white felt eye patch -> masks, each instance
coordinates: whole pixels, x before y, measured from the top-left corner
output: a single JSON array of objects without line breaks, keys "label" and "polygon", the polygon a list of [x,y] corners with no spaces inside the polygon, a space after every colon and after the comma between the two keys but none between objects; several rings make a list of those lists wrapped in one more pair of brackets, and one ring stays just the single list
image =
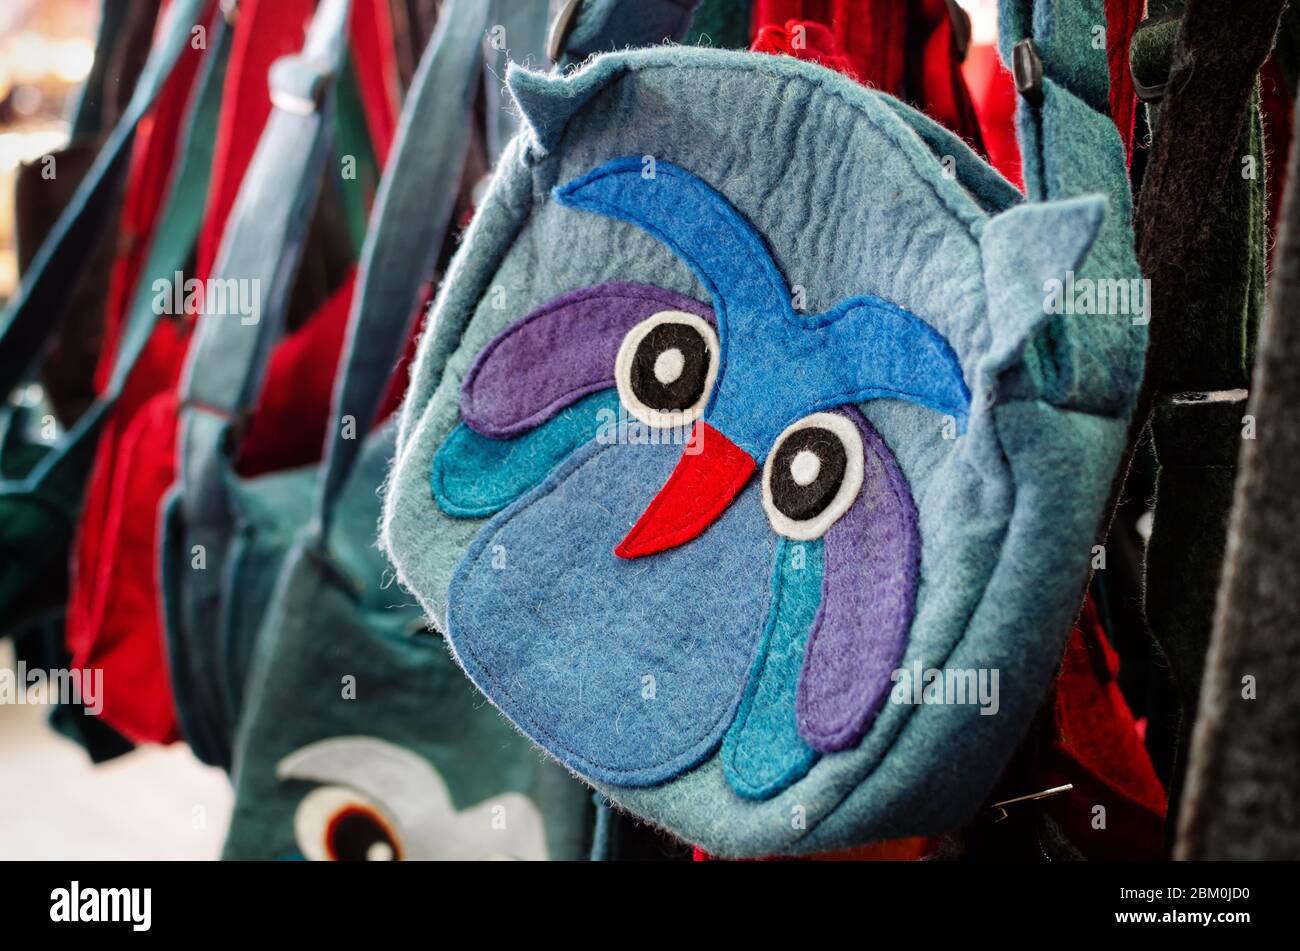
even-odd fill
[{"label": "white felt eye patch", "polygon": [[858,496],[864,477],[864,450],[861,435],[850,418],[837,413],[818,412],[801,419],[786,428],[776,440],[764,463],[762,481],[762,501],[773,531],[792,540],[808,541],[820,538],[850,507]]},{"label": "white felt eye patch", "polygon": [[615,361],[615,378],[622,405],[632,416],[652,427],[661,428],[689,425],[699,418],[707,402],[718,372],[719,348],[716,333],[708,323],[694,314],[668,310],[658,312],[635,325],[624,337]]}]

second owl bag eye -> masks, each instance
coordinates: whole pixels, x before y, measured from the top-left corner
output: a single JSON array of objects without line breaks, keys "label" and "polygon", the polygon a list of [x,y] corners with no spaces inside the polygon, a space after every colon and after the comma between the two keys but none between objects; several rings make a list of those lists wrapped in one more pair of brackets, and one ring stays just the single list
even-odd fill
[{"label": "second owl bag eye", "polygon": [[1102,2],[1002,2],[1003,58],[1016,65],[1028,200],[947,131],[902,104],[811,63],[742,53],[668,47],[606,55],[565,76],[512,70],[508,82],[527,126],[507,152],[438,298],[403,409],[381,538],[403,584],[417,595],[472,680],[523,733],[622,807],[720,856],[810,853],[952,828],[971,818],[1000,774],[1049,685],[1075,613],[1141,375],[1146,330],[1112,290],[1139,288],[1123,145],[1106,113],[1107,62],[1088,41]]}]

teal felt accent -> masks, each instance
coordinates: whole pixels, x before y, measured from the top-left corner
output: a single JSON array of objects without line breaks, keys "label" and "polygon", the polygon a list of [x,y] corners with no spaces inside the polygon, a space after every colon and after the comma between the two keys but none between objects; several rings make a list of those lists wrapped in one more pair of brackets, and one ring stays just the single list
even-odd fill
[{"label": "teal felt accent", "polygon": [[[714,186],[763,239],[786,284],[804,291],[803,311],[816,314],[853,295],[875,294],[921,317],[950,343],[974,392],[969,429],[954,440],[932,411],[897,400],[874,400],[860,409],[892,450],[915,498],[922,551],[916,613],[902,663],[999,669],[1002,707],[995,717],[970,707],[885,704],[858,746],[817,759],[805,776],[765,801],[739,797],[728,782],[719,755],[656,787],[599,786],[617,805],[724,856],[811,852],[892,836],[943,831],[971,817],[1005,765],[1051,675],[1077,606],[1097,522],[1122,446],[1145,345],[1145,330],[1123,315],[1060,315],[1043,324],[1024,318],[1045,293],[1009,272],[1050,253],[1068,263],[1051,217],[1010,219],[987,253],[981,239],[999,217],[1025,204],[987,174],[959,159],[950,177],[936,155],[944,138],[882,96],[826,69],[784,57],[669,47],[609,55],[563,77],[511,72],[525,120],[524,135],[509,147],[442,287],[417,356],[385,502],[381,542],[403,584],[435,621],[445,621],[451,577],[484,522],[447,516],[430,497],[429,476],[435,453],[457,424],[460,383],[479,352],[504,328],[563,293],[605,281],[639,281],[706,301],[707,290],[686,264],[654,238],[629,223],[591,215],[582,220],[550,199],[551,190],[618,156],[649,156],[675,164]],[[1087,176],[1054,162],[1054,199],[1099,193],[1107,208],[1091,247],[1084,235],[1078,276],[1133,277],[1128,197],[1102,183],[1124,164],[1117,133],[1098,124],[1061,122],[1043,141],[1058,154],[1095,162]],[[531,597],[577,558],[562,544],[531,559],[517,588]],[[767,593],[770,572],[727,582]],[[1044,373],[1056,348],[1071,359],[1065,373]],[[573,529],[613,531],[594,513]],[[794,828],[789,820],[795,806],[803,808],[807,827]],[[985,360],[997,387],[979,386]],[[641,486],[647,504],[659,485]],[[1018,295],[990,298],[993,287]],[[684,576],[671,583],[694,591]],[[502,622],[491,634],[512,635]]]},{"label": "teal felt accent", "polygon": [[880,101],[903,119],[930,150],[936,161],[946,162],[952,166],[954,174],[988,213],[997,214],[1023,202],[1022,192],[985,161],[961,138],[943,126],[937,124],[922,112],[903,102],[883,95]]},{"label": "teal felt accent", "polygon": [[479,434],[461,422],[435,455],[431,481],[433,497],[443,512],[462,518],[483,518],[494,514],[542,482],[550,471],[583,444],[596,436],[600,427],[616,420],[619,407],[618,393],[611,389],[590,395],[562,411],[546,423],[514,439],[493,439]]},{"label": "teal felt accent", "polygon": [[777,568],[773,573],[771,606],[762,642],[736,717],[724,740],[721,753],[724,774],[730,787],[743,797],[759,800],[769,798],[804,776],[819,755],[800,737],[795,716],[795,699],[808,636],[822,599],[823,542],[798,542],[782,539],[777,551]]}]

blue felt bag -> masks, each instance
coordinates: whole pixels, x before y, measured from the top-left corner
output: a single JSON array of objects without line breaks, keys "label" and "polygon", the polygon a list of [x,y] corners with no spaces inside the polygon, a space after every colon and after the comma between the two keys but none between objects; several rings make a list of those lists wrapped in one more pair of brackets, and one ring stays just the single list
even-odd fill
[{"label": "blue felt bag", "polygon": [[811,63],[673,46],[601,56],[566,75],[512,70],[507,82],[525,118],[440,292],[403,409],[381,538],[399,577],[447,636],[464,671],[520,730],[622,807],[721,856],[814,852],[953,828],[972,817],[999,776],[1049,685],[1076,610],[1141,375],[1146,338],[1123,147],[1106,112],[1107,60],[1088,40],[1104,17],[1101,0],[1009,0],[1002,4],[1003,53],[1023,89],[1018,118],[1029,200],[949,133],[906,106]]}]

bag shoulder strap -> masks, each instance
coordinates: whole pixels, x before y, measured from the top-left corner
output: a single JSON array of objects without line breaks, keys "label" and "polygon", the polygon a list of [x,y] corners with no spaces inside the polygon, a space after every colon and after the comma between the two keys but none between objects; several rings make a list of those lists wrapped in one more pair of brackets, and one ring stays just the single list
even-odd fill
[{"label": "bag shoulder strap", "polygon": [[343,360],[335,383],[333,416],[316,506],[317,523],[323,538],[327,538],[334,507],[360,450],[359,438],[346,438],[348,433],[364,433],[375,416],[420,299],[421,290],[430,277],[454,209],[470,135],[469,115],[474,101],[491,6],[488,0],[445,0],[435,32],[423,56],[400,119],[392,157],[383,174],[362,252],[358,286],[353,298]]},{"label": "bag shoulder strap", "polygon": [[73,197],[32,262],[15,298],[0,315],[0,393],[8,393],[21,383],[56,328],[49,315],[61,312],[61,303],[74,285],[73,277],[81,263],[84,252],[104,226],[113,194],[122,174],[137,125],[152,106],[195,29],[203,27],[211,0],[174,0],[162,22],[156,42],[136,84],[130,103]]},{"label": "bag shoulder strap", "polygon": [[[275,61],[269,77],[273,110],[237,196],[207,288],[224,293],[207,293],[181,384],[182,405],[237,420],[252,406],[270,344],[276,339],[325,163],[329,133],[330,96],[343,64],[349,0],[322,0],[301,53]],[[254,312],[233,317],[213,307],[218,302],[229,305],[233,293]]]},{"label": "bag shoulder strap", "polygon": [[80,497],[99,434],[155,328],[159,315],[155,302],[154,280],[161,277],[170,281],[187,260],[195,244],[209,182],[213,139],[221,102],[221,85],[229,48],[229,30],[224,21],[218,17],[211,32],[209,48],[184,125],[185,130],[162,210],[119,340],[108,383],[87,412],[27,476],[23,488],[59,498],[70,508]]}]

